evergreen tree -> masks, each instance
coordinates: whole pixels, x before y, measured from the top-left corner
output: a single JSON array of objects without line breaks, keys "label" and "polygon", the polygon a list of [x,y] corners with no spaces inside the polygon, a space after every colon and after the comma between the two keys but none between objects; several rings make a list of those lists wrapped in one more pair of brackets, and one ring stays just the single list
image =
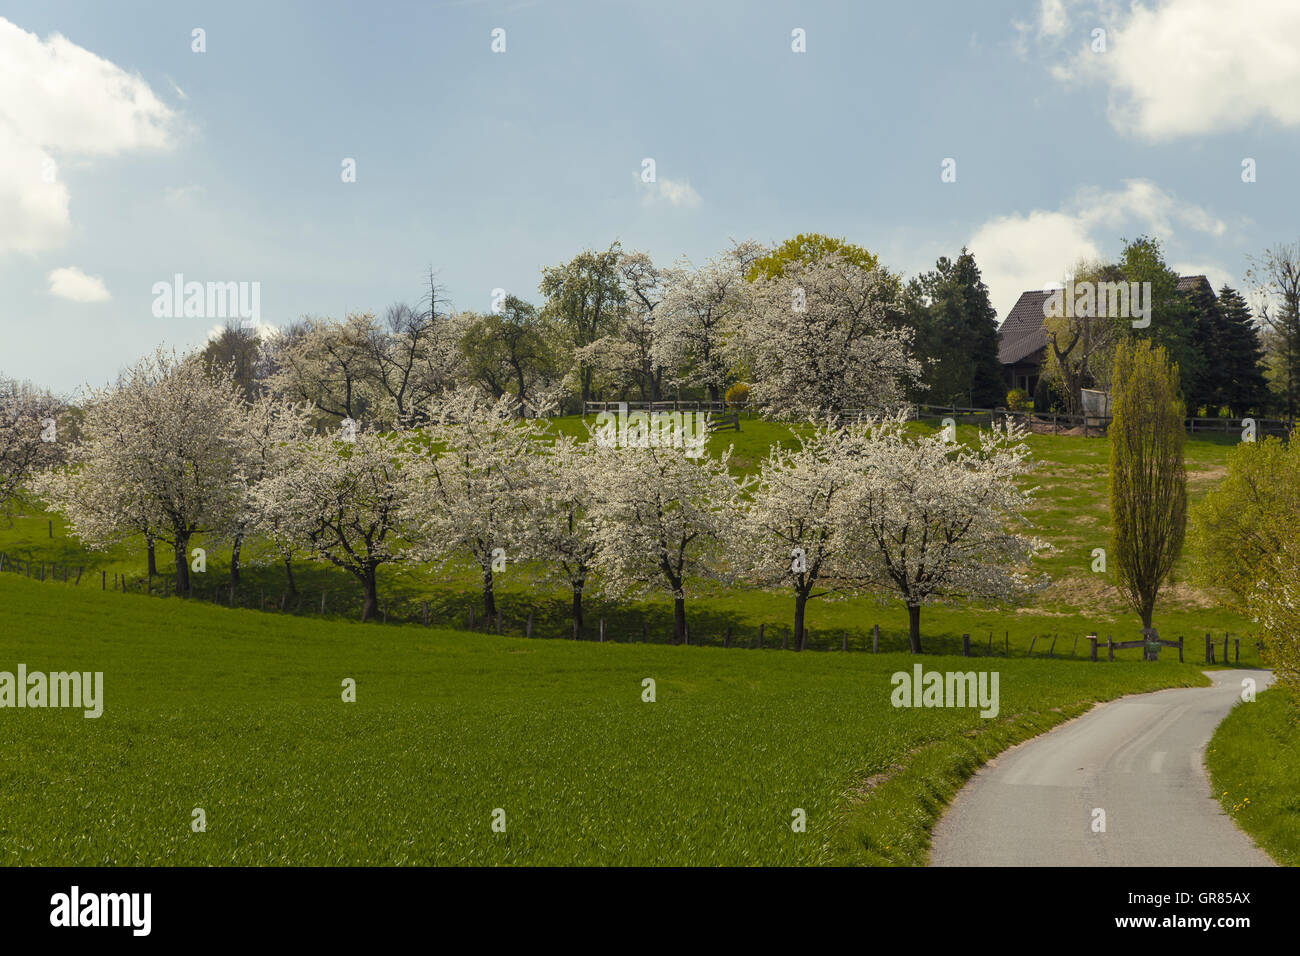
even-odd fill
[{"label": "evergreen tree", "polygon": [[1228,407],[1230,415],[1237,418],[1251,411],[1262,414],[1268,395],[1264,367],[1265,352],[1259,329],[1244,298],[1236,290],[1225,284],[1219,292],[1219,310],[1222,317],[1221,334],[1213,351],[1206,354],[1212,365],[1220,369],[1223,382],[1219,403]]},{"label": "evergreen tree", "polygon": [[916,331],[916,357],[924,362],[923,383],[928,386],[924,393],[929,401],[940,403],[969,403],[977,408],[1001,405],[1006,397],[1003,371],[997,355],[997,316],[973,255],[964,247],[956,261],[941,257],[936,263],[936,268],[913,279],[907,290],[905,310],[908,322]]},{"label": "evergreen tree", "polygon": [[1203,407],[1207,416],[1215,416],[1223,405],[1228,404],[1229,374],[1222,360],[1229,333],[1224,312],[1210,289],[1200,284],[1187,296],[1192,312],[1192,320],[1190,344],[1197,357],[1200,372],[1193,377],[1185,373],[1183,382],[1189,413],[1195,415]]}]

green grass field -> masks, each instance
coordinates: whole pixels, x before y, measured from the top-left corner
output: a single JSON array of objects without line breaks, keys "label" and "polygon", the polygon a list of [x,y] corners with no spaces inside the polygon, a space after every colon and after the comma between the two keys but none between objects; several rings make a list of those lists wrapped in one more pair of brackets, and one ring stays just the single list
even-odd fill
[{"label": "green grass field", "polygon": [[1206,764],[1210,771],[1214,794],[1227,814],[1280,864],[1300,867],[1300,716],[1294,699],[1283,688],[1273,688],[1259,694],[1255,702],[1238,703],[1217,730],[1207,747]]},{"label": "green grass field", "polygon": [[[889,676],[916,660],[901,654],[804,654],[647,645],[593,644],[318,621],[30,581],[0,574],[0,669],[103,671],[104,716],[87,720],[79,710],[0,710],[6,742],[0,756],[0,861],[6,864],[708,864],[921,863],[927,832],[943,802],[975,764],[1002,747],[1080,712],[1089,702],[1127,692],[1204,682],[1193,665],[999,660],[1001,714],[986,721],[972,709],[894,709]],[[980,663],[927,655],[929,669],[957,669]],[[343,703],[341,684],[349,676],[357,681],[357,702]],[[807,812],[807,833],[791,830],[794,808]],[[657,681],[657,701],[642,702],[642,680]],[[206,812],[207,831],[191,831],[195,807]],[[506,833],[490,828],[495,808],[506,811]]]},{"label": "green grass field", "polygon": [[[1104,575],[1091,572],[1094,548],[1108,546],[1107,442],[1097,438],[1033,435],[1027,440],[1041,464],[1032,481],[1040,490],[1033,514],[1034,532],[1053,547],[1037,564],[1053,578],[1052,585],[1019,606],[938,605],[922,611],[922,633],[926,650],[957,652],[963,632],[979,647],[1010,645],[1013,653],[1046,653],[1056,638],[1056,654],[1083,653],[1087,646],[1080,636],[1092,631],[1119,640],[1137,639],[1139,623]],[[34,512],[0,524],[0,551],[7,552],[10,569],[17,560],[82,573],[82,586],[99,586],[102,571],[110,584],[115,574],[130,576],[133,587],[144,590],[145,550],[142,541],[131,541],[106,553],[88,553],[66,533],[59,516]],[[294,572],[300,596],[285,599],[286,575],[276,556],[254,540],[243,546],[241,583],[233,598],[239,607],[285,604],[289,611],[318,617],[324,590],[328,616],[359,617],[361,596],[356,580],[329,565],[297,561]],[[440,569],[401,564],[380,568],[380,598],[389,621],[418,621],[427,600],[434,624],[465,630],[472,611],[483,626],[477,571],[461,564]],[[760,624],[770,645],[791,622],[793,600],[784,593],[721,590],[696,581],[686,603],[693,642],[721,645],[729,627],[735,642],[755,644]],[[1225,632],[1242,637],[1242,663],[1257,663],[1249,619],[1222,606],[1221,597],[1188,584],[1192,554],[1188,551],[1157,606],[1155,624],[1163,637],[1185,637],[1195,660],[1204,658],[1204,634],[1210,631],[1221,645]],[[847,631],[851,648],[869,648],[873,624],[881,627],[883,649],[906,649],[907,612],[899,602],[867,596],[816,599],[808,605],[812,648],[839,648]],[[495,580],[505,632],[523,635],[530,613],[536,635],[569,637],[569,595],[526,565],[512,565]],[[668,641],[672,628],[671,603],[665,598],[612,600],[589,589],[587,602],[588,637],[594,637],[602,617],[612,638],[639,640],[644,622],[651,641]],[[773,441],[792,440],[789,425],[742,418],[742,431],[714,434],[709,447],[715,453],[734,444],[733,466],[740,472],[753,472]],[[1186,444],[1190,495],[1193,502],[1223,475],[1229,443],[1220,436],[1198,436]],[[209,547],[207,574],[193,576],[200,597],[229,605],[229,546],[197,536],[192,545]],[[156,561],[162,578],[174,577],[169,551],[160,547]],[[581,419],[571,417],[557,422],[563,431],[583,433]],[[958,439],[971,440],[976,430],[959,425]],[[912,425],[919,431],[938,425],[933,422]]]},{"label": "green grass field", "polygon": [[[778,650],[792,604],[786,594],[696,587],[686,605],[693,647],[667,646],[672,610],[667,601],[589,598],[586,641],[544,640],[568,635],[568,595],[514,564],[497,579],[505,636],[464,630],[468,614],[480,601],[471,572],[407,566],[384,569],[380,587],[388,623],[358,624],[358,587],[333,567],[300,562],[295,571],[303,596],[274,611],[284,590],[284,572],[251,541],[234,610],[212,604],[229,601],[227,551],[214,542],[195,602],[102,591],[100,574],[143,577],[145,549],[136,541],[104,554],[86,553],[55,517],[33,511],[1,527],[0,669],[104,671],[107,702],[98,721],[60,710],[0,710],[7,746],[0,754],[0,862],[53,864],[565,864],[920,864],[926,862],[929,829],[970,772],[1004,748],[1119,694],[1203,683],[1204,632],[1241,634],[1242,665],[1259,665],[1248,620],[1186,582],[1187,556],[1156,613],[1162,636],[1188,638],[1185,665],[1167,648],[1153,665],[1126,649],[1110,664],[1086,662],[1088,631],[1131,640],[1138,624],[1103,576],[1091,573],[1092,548],[1106,546],[1106,441],[1031,435],[1040,468],[1036,532],[1054,546],[1043,562],[1055,583],[1019,607],[928,607],[921,617],[926,669],[999,671],[1001,715],[986,721],[973,709],[895,709],[889,677],[917,661],[905,653],[906,612],[898,603],[863,597],[810,604],[813,654]],[[742,432],[713,437],[714,450],[735,442],[734,467],[750,471],[788,427],[742,419]],[[1222,474],[1228,444],[1199,438],[1187,444],[1191,496],[1195,499]],[[27,580],[26,563],[57,568],[56,581]],[[974,660],[955,657],[963,634],[972,634]],[[341,682],[357,680],[357,703],[341,701]],[[882,628],[881,655],[866,653],[874,624]],[[194,808],[207,812],[207,832],[191,832]],[[657,681],[657,702],[640,699],[646,677]],[[807,813],[807,833],[790,829],[796,807]],[[430,602],[433,627],[416,625],[423,600]],[[506,811],[506,833],[491,828],[496,808]],[[760,624],[767,626],[764,651],[753,650]],[[531,613],[535,639],[520,637]],[[602,617],[609,640],[593,642]]]}]

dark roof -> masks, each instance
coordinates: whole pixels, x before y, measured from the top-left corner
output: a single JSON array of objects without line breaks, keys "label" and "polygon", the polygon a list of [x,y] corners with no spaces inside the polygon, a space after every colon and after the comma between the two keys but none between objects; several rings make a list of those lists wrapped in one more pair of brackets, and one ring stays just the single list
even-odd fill
[{"label": "dark roof", "polygon": [[[1030,290],[1022,294],[998,330],[999,360],[1002,365],[1014,364],[1030,358],[1047,345],[1043,306],[1051,290]],[[1177,292],[1188,293],[1202,286],[1213,294],[1213,289],[1206,276],[1202,275],[1179,276]]]},{"label": "dark roof", "polygon": [[1198,286],[1202,286],[1213,295],[1213,288],[1208,279],[1205,275],[1195,275],[1191,276],[1180,276],[1177,285],[1177,292],[1184,293],[1194,291]]},{"label": "dark roof", "polygon": [[1005,365],[1013,364],[1029,357],[1046,346],[1047,339],[1044,324],[1044,304],[1051,292],[1042,290],[1033,290],[1022,293],[1015,305],[998,330],[999,350],[999,362]]}]

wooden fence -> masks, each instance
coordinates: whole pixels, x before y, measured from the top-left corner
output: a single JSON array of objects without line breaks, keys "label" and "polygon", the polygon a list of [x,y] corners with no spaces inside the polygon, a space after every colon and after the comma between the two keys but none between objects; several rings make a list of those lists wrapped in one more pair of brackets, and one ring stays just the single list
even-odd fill
[{"label": "wooden fence", "polygon": [[[328,615],[330,590],[321,590],[318,613],[313,591],[290,594],[287,590],[237,586],[226,582],[192,584],[186,594],[179,595],[167,574],[128,576],[99,570],[101,590],[154,596],[196,599],[225,606],[283,613]],[[379,609],[380,620],[431,626],[435,624],[499,634],[509,633],[532,638],[537,630],[534,611],[508,622],[501,612],[490,618],[477,613],[473,603],[465,612],[446,607],[441,614],[432,614],[429,600],[392,605],[386,602]],[[910,649],[907,633],[883,634],[878,624],[868,630],[805,628],[805,650],[881,653],[882,641],[886,652],[904,652]],[[790,626],[761,623],[746,636],[734,622],[714,625],[707,634],[687,630],[685,643],[729,648],[794,649],[793,634]],[[671,629],[651,642],[650,629],[644,616],[636,615],[630,629],[621,633],[603,617],[584,633],[578,633],[566,616],[555,637],[627,643],[672,643]],[[54,581],[80,586],[85,566],[31,560],[0,551],[0,572],[15,573],[39,581]],[[930,653],[990,657],[1013,657],[1008,630],[999,646],[991,630],[984,642],[964,632],[959,639],[929,637],[924,640]],[[1116,650],[1143,648],[1145,659],[1156,660],[1160,647],[1177,648],[1180,662],[1184,662],[1185,641],[1181,634],[1176,641],[1160,639],[1153,628],[1137,640],[1115,641],[1106,635],[1107,661],[1114,661]],[[1048,648],[1038,654],[1054,659],[1058,640],[1069,635],[1052,633],[1032,636],[1024,656],[1034,657],[1038,640],[1043,639]],[[1069,656],[1074,659],[1081,636],[1090,643],[1089,659],[1096,663],[1101,639],[1094,633],[1073,636]],[[1234,664],[1240,661],[1240,639],[1224,633],[1221,663],[1227,663],[1231,644]],[[1205,633],[1205,664],[1216,664],[1216,641]],[[356,610],[350,600],[345,610]],[[1263,645],[1256,643],[1257,654]]]}]

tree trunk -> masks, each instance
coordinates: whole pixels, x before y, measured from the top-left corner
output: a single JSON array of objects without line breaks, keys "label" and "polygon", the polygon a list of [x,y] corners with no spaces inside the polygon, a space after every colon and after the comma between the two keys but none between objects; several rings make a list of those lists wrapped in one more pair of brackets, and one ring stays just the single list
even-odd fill
[{"label": "tree trunk", "polygon": [[494,619],[497,612],[495,601],[492,570],[490,564],[483,568],[483,606],[485,617],[489,624]]},{"label": "tree trunk", "polygon": [[378,611],[376,571],[372,566],[363,571],[364,600],[362,612],[362,622],[369,621]]},{"label": "tree trunk", "polygon": [[155,549],[155,541],[152,535],[146,535],[147,549],[147,574],[151,577],[157,573]]},{"label": "tree trunk", "polygon": [[286,571],[288,591],[289,597],[297,596],[297,591],[292,569],[291,560],[289,557],[284,557],[284,564]]},{"label": "tree trunk", "polygon": [[572,613],[573,633],[577,638],[581,638],[583,627],[583,608],[582,604],[583,586],[582,582],[573,585],[572,594]]},{"label": "tree trunk", "polygon": [[177,534],[174,546],[174,554],[176,573],[177,594],[183,594],[189,590],[189,574],[188,549],[189,533],[184,534]]},{"label": "tree trunk", "polygon": [[794,649],[799,652],[805,648],[805,635],[804,624],[807,593],[801,589],[796,588],[795,595],[794,630]]},{"label": "tree trunk", "polygon": [[684,643],[686,636],[686,620],[684,606],[684,597],[680,596],[674,596],[674,643],[680,644]]},{"label": "tree trunk", "polygon": [[920,605],[914,605],[908,604],[909,624],[909,641],[911,653],[918,654],[922,653],[920,638],[920,615],[921,609]]},{"label": "tree trunk", "polygon": [[236,587],[240,582],[240,571],[239,566],[243,535],[240,533],[235,536],[232,548],[231,569],[230,583]]}]

